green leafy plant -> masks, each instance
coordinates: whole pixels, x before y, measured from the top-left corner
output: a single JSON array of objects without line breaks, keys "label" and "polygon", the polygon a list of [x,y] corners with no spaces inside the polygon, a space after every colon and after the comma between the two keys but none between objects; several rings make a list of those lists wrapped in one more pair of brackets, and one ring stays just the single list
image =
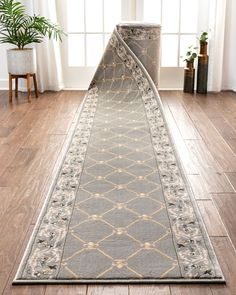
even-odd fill
[{"label": "green leafy plant", "polygon": [[184,61],[189,62],[194,62],[194,61],[197,56],[197,51],[198,47],[194,47],[194,45],[192,45],[188,47],[188,51],[187,51],[185,56],[183,58]]},{"label": "green leafy plant", "polygon": [[22,49],[27,45],[33,43],[39,43],[43,42],[44,37],[51,38],[62,41],[62,36],[66,34],[61,27],[57,24],[53,23],[48,19],[42,16],[34,15],[33,16],[26,14],[25,10],[25,6],[20,2],[13,0],[0,0],[0,43],[8,43],[12,44],[16,46],[20,49]]},{"label": "green leafy plant", "polygon": [[202,44],[206,44],[208,40],[208,32],[202,32],[199,38],[199,42]]}]

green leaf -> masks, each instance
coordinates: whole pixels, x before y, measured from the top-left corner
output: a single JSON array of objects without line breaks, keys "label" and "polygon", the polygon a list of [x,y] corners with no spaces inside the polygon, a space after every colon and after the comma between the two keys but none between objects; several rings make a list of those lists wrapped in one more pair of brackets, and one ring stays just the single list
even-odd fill
[{"label": "green leaf", "polygon": [[0,42],[13,44],[19,47],[19,48],[23,48],[27,45],[33,43],[39,43],[43,42],[44,37],[48,37],[49,39],[62,40],[62,36],[66,34],[62,28],[57,24],[53,23],[49,20],[42,16],[33,16],[26,14],[25,10],[25,6],[20,2],[15,0],[0,0]]},{"label": "green leaf", "polygon": [[194,46],[195,45],[191,45],[189,46],[188,47],[188,51],[187,51],[185,56],[183,60],[189,62],[194,62],[194,61],[197,56],[197,52],[195,51],[199,48]]}]

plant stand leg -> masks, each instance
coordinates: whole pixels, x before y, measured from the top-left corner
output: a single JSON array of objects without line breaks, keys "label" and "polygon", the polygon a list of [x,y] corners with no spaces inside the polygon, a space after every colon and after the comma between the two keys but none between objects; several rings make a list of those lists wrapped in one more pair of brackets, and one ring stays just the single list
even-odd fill
[{"label": "plant stand leg", "polygon": [[15,80],[15,97],[18,98],[18,77],[16,77]]},{"label": "plant stand leg", "polygon": [[28,98],[28,102],[31,102],[31,96],[30,81],[30,74],[27,74],[27,86]]},{"label": "plant stand leg", "polygon": [[9,74],[9,102],[12,103],[12,76],[13,75]]},{"label": "plant stand leg", "polygon": [[37,85],[36,74],[33,74],[33,79],[35,91],[35,95],[37,99],[38,97],[38,90]]}]

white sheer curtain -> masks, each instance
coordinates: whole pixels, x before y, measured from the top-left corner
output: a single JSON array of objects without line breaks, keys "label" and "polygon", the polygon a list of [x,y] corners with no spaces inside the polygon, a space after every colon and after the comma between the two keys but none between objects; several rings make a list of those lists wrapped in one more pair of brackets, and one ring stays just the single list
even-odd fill
[{"label": "white sheer curtain", "polygon": [[[60,44],[54,40],[49,40],[45,38],[44,42],[40,44],[36,44],[37,60],[37,73],[38,87],[41,92],[48,90],[58,91],[64,88],[63,79],[61,59]],[[48,18],[53,22],[57,22],[56,0],[24,0],[22,1],[30,13],[38,15],[39,14]]]},{"label": "white sheer curtain", "polygon": [[210,31],[209,50],[209,60],[208,83],[208,91],[221,91],[222,89],[223,72],[224,50],[225,21],[226,19],[226,0],[210,0],[210,4],[209,27]]},{"label": "white sheer curtain", "polygon": [[223,89],[236,91],[236,53],[235,55],[236,49],[236,1],[234,0],[227,0],[227,6],[225,32],[225,40],[224,45],[225,43],[224,54],[224,62],[223,73],[224,71],[223,80]]}]

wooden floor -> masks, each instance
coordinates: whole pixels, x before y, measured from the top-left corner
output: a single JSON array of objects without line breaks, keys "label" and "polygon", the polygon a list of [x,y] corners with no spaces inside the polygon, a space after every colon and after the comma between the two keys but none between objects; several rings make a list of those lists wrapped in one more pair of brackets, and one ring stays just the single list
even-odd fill
[{"label": "wooden floor", "polygon": [[7,92],[1,91],[0,96],[0,294],[9,295],[52,295],[57,294],[69,295],[73,294],[84,295],[163,295],[171,294],[178,295],[223,295],[227,294],[236,295],[236,217],[236,93],[226,92],[218,94],[210,94],[206,96],[184,94],[179,91],[164,91],[160,92],[169,126],[207,228],[227,281],[227,285],[126,285],[52,286],[10,286],[17,269],[26,245],[36,221],[41,207],[70,138],[79,112],[79,108],[85,92],[71,91],[55,93],[49,92],[40,95],[38,99],[32,99],[32,103],[27,103],[26,95],[20,93],[18,101],[9,106]]}]

